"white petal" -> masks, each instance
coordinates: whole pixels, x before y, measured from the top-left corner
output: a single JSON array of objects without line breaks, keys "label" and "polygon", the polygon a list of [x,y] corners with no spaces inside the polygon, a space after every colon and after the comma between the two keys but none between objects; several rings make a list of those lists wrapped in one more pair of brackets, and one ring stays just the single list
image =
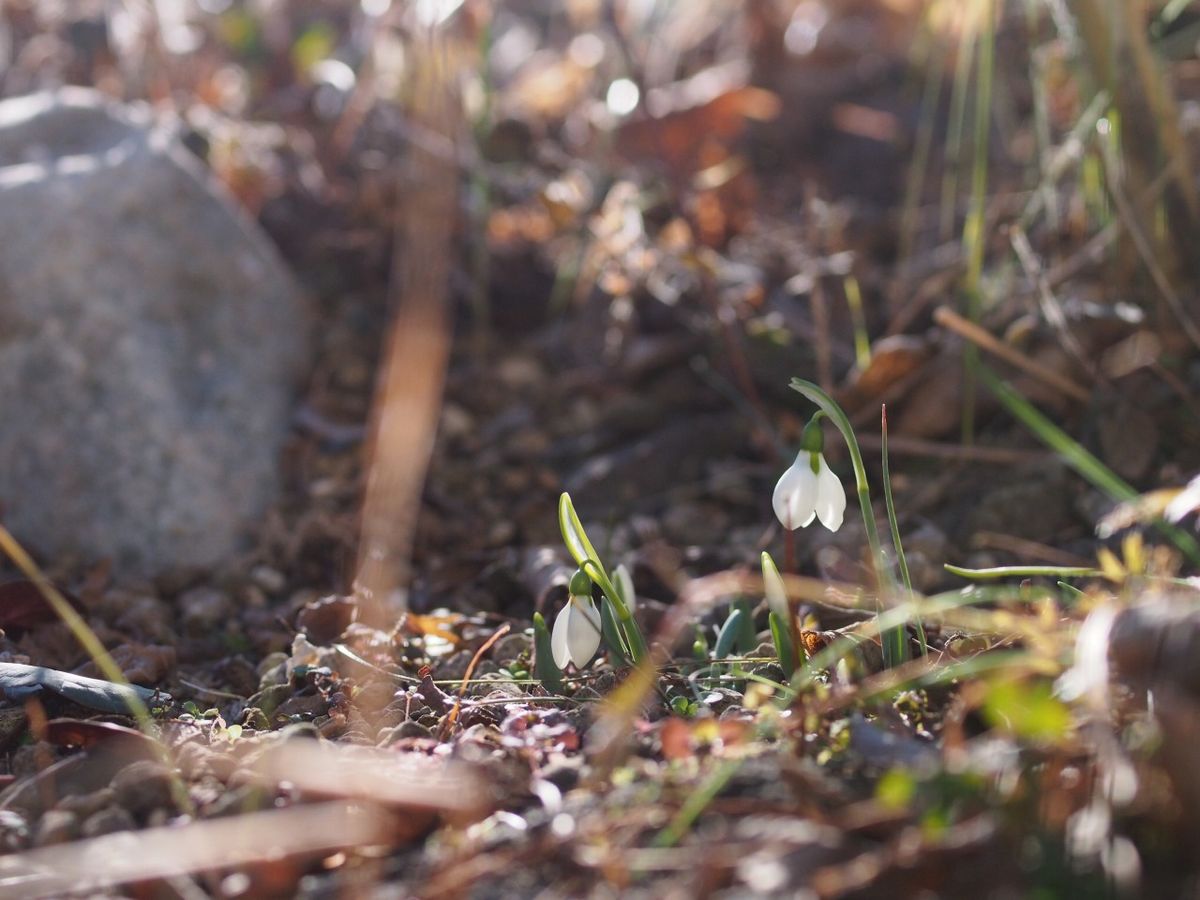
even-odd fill
[{"label": "white petal", "polygon": [[572,613],[572,602],[568,598],[568,602],[560,612],[557,617],[554,624],[551,637],[551,649],[555,665],[561,670],[565,669],[571,659],[568,638],[569,623]]},{"label": "white petal", "polygon": [[778,519],[785,528],[791,530],[808,525],[813,520],[817,497],[817,476],[813,473],[810,462],[811,453],[802,450],[793,464],[780,478],[776,485],[773,495],[773,507]]},{"label": "white petal", "polygon": [[830,470],[822,455],[819,459],[819,471],[817,477],[817,485],[815,511],[823,525],[831,531],[837,531],[842,524],[847,501],[846,494],[842,484],[835,474]]},{"label": "white petal", "polygon": [[568,606],[570,611],[566,631],[566,640],[571,660],[580,670],[589,662],[598,650],[601,638],[601,617],[591,598],[571,597]]}]

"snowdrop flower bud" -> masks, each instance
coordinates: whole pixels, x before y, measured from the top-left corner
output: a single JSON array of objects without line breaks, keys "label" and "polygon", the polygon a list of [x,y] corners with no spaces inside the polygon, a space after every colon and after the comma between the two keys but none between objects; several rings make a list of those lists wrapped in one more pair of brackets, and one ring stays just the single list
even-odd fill
[{"label": "snowdrop flower bud", "polygon": [[601,638],[601,617],[591,598],[591,581],[585,572],[577,571],[570,581],[568,601],[556,619],[551,636],[551,648],[555,664],[561,669],[565,669],[568,663],[572,663],[580,669],[589,662],[598,650]]},{"label": "snowdrop flower bud", "polygon": [[784,527],[790,530],[807,526],[817,517],[828,530],[836,531],[842,524],[846,503],[846,496],[842,484],[829,468],[823,456],[823,438],[818,417],[814,417],[805,428],[801,442],[801,449],[794,463],[781,477],[776,485],[773,496],[774,511]]},{"label": "snowdrop flower bud", "polygon": [[791,614],[790,605],[782,577],[773,559],[768,552],[763,551],[761,555],[761,564],[764,586],[764,590],[769,609],[779,618],[780,622],[786,624],[791,622]]}]

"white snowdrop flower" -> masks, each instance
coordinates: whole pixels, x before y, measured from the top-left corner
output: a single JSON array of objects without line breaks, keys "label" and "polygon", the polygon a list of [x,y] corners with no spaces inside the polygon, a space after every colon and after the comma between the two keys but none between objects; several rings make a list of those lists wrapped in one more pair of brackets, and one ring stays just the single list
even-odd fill
[{"label": "white snowdrop flower", "polygon": [[[598,650],[601,639],[601,617],[589,594],[576,591],[577,583],[582,584],[578,576],[584,573],[578,573],[572,578],[568,602],[556,618],[551,637],[551,648],[555,665],[564,670],[569,662],[581,669],[588,663]],[[585,574],[583,578],[590,590],[590,581]]]},{"label": "white snowdrop flower", "polygon": [[790,530],[809,525],[816,517],[830,531],[836,531],[842,523],[846,505],[846,494],[841,482],[828,466],[823,456],[821,430],[815,418],[805,429],[801,442],[802,447],[794,463],[779,479],[773,492],[773,508],[782,525]]}]

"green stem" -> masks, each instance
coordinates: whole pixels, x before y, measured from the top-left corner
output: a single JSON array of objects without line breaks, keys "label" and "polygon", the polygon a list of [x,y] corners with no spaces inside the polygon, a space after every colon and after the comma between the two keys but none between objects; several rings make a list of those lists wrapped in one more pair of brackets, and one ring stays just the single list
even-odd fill
[{"label": "green stem", "polygon": [[[910,573],[905,553],[903,549],[894,502],[890,478],[888,446],[888,430],[886,408],[884,404],[881,414],[882,477],[887,515],[893,543],[903,582],[910,600],[914,597]],[[923,656],[928,654],[928,643],[922,620],[917,616],[915,623]]]},{"label": "green stem", "polygon": [[615,587],[602,566],[594,559],[584,559],[580,566],[599,586],[612,605],[635,662],[640,663],[646,658],[649,652],[643,636],[631,612],[622,599],[620,593]]}]

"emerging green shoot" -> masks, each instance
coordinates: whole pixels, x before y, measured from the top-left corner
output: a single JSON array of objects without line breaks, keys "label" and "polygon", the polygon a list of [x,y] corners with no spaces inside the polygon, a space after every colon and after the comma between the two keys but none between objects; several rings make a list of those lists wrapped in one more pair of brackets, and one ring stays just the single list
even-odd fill
[{"label": "emerging green shoot", "polygon": [[[639,663],[647,658],[648,648],[644,638],[622,593],[609,576],[585,531],[568,494],[564,492],[560,497],[558,513],[560,528],[565,545],[582,572],[600,588],[607,603],[611,604],[620,647],[627,647],[633,662]],[[632,583],[630,579],[628,593],[632,599]],[[597,615],[597,635],[600,631],[600,621]]]}]

